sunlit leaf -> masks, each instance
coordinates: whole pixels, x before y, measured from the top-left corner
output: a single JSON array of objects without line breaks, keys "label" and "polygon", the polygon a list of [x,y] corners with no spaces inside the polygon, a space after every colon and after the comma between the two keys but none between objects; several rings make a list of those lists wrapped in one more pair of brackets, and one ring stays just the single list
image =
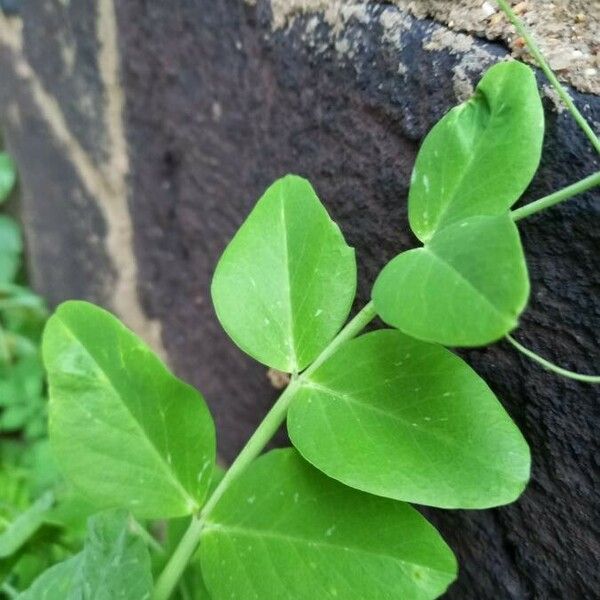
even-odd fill
[{"label": "sunlit leaf", "polygon": [[346,320],[354,297],[356,285],[356,263],[353,249],[347,246],[338,227],[329,217],[309,182],[297,176],[287,175],[268,188],[226,249],[218,264],[212,284],[212,297],[218,317],[225,330],[240,348],[261,362],[284,372],[299,371],[310,363],[334,336]]},{"label": "sunlit leaf", "polygon": [[155,355],[130,331],[108,312],[85,302],[68,302],[60,306],[48,322],[43,341],[43,354],[49,380],[50,410],[50,438],[58,465],[75,486],[99,506],[129,508],[136,515],[152,518],[164,518],[191,514],[203,501],[211,479],[215,453],[215,435],[213,423],[202,396],[195,390],[172,375]]},{"label": "sunlit leaf", "polygon": [[330,599],[361,600],[372,598],[424,600],[439,597],[456,577],[456,562],[450,550],[436,531],[418,512],[406,504],[362,493],[344,486],[325,476],[300,458],[293,449],[273,451],[260,458],[230,486],[208,518],[200,543],[200,555],[205,581],[213,600],[240,598],[247,600],[278,600],[285,598],[300,600]]},{"label": "sunlit leaf", "polygon": [[413,173],[409,197],[409,218],[412,229],[422,242],[426,242],[439,230],[453,223],[475,215],[497,215],[506,212],[520,197],[532,179],[540,160],[544,129],[543,109],[532,69],[521,63],[513,61],[497,64],[488,70],[477,87],[475,94],[469,101],[453,109],[435,125],[424,141],[417,158]]},{"label": "sunlit leaf", "polygon": [[288,430],[293,443],[305,458],[328,475],[348,485],[374,494],[425,505],[447,508],[484,508],[508,503],[516,499],[524,489],[529,477],[530,459],[528,446],[517,428],[487,385],[464,361],[441,346],[418,341],[393,330],[382,330],[364,335],[343,345],[335,354],[312,374],[296,394],[288,412]]},{"label": "sunlit leaf", "polygon": [[440,231],[424,247],[404,252],[388,263],[377,278],[373,291],[373,300],[378,313],[385,322],[416,338],[451,346],[475,346],[488,344],[502,337],[518,325],[518,317],[526,306],[529,293],[529,283],[526,264],[517,228],[507,214],[494,217],[474,217],[460,221]]}]

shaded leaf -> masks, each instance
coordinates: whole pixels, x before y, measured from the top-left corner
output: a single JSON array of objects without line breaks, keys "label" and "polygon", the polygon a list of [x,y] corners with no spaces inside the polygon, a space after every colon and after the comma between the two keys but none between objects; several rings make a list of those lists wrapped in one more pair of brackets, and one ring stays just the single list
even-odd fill
[{"label": "shaded leaf", "polygon": [[329,476],[360,490],[396,499],[444,508],[485,508],[514,501],[523,490],[529,478],[530,460],[529,449],[520,432],[484,381],[462,360],[441,346],[418,341],[393,330],[381,330],[361,336],[345,344],[309,377],[294,397],[288,413],[288,429],[292,442],[305,458]]},{"label": "shaded leaf", "polygon": [[7,199],[16,182],[16,167],[14,162],[10,155],[5,152],[0,152],[0,204]]},{"label": "shaded leaf", "polygon": [[23,357],[14,363],[0,368],[0,427],[0,431],[14,431],[25,429],[25,436],[30,439],[44,434],[46,427],[46,403],[43,393],[44,375],[40,358],[36,353]]},{"label": "shaded leaf", "polygon": [[476,215],[497,215],[506,212],[519,198],[527,187],[539,165],[544,131],[544,113],[532,69],[521,63],[514,61],[496,64],[488,70],[478,85],[474,97],[453,109],[435,125],[424,141],[415,163],[409,196],[409,218],[412,229],[422,242],[426,242],[439,230],[457,221]]},{"label": "shaded leaf", "polygon": [[200,555],[205,581],[213,599],[278,600],[285,598],[300,600],[328,599],[361,600],[372,598],[424,600],[438,597],[456,577],[456,562],[450,550],[436,531],[419,513],[406,504],[358,492],[329,479],[302,460],[293,449],[273,451],[260,458],[230,486],[209,516],[200,542]]},{"label": "shaded leaf", "polygon": [[353,249],[347,246],[338,227],[329,217],[309,182],[297,176],[288,175],[269,187],[227,247],[218,264],[212,283],[212,296],[218,318],[226,331],[240,348],[262,363],[285,372],[299,371],[310,363],[335,335],[347,318],[356,290],[356,263]]},{"label": "shaded leaf", "polygon": [[108,312],[85,302],[68,302],[61,305],[49,320],[44,334],[43,353],[49,381],[50,411],[49,427],[51,444],[59,466],[76,487],[98,506],[124,506],[140,517],[162,518],[189,515],[201,505],[210,483],[215,455],[215,435],[213,423],[202,396],[194,389],[173,376],[156,356],[130,331]]},{"label": "shaded leaf", "polygon": [[377,278],[372,295],[377,312],[385,322],[418,339],[453,346],[476,346],[488,344],[502,337],[517,326],[519,314],[525,309],[530,291],[526,264],[517,228],[508,214],[492,217],[473,217],[456,223],[442,230],[425,246],[402,253],[387,264]]},{"label": "shaded leaf", "polygon": [[16,222],[6,216],[0,215],[0,283],[7,283],[12,282],[19,270],[22,250],[22,238],[20,229]]},{"label": "shaded leaf", "polygon": [[51,507],[54,501],[52,493],[48,492],[44,494],[22,513],[16,517],[12,523],[0,534],[0,559],[5,559],[18,551],[41,526],[44,522],[44,517]]},{"label": "shaded leaf", "polygon": [[127,514],[121,511],[114,513],[104,513],[91,518],[88,523],[88,531],[83,552],[51,568],[41,575],[28,590],[19,596],[19,600],[78,600],[90,598],[97,600],[144,600],[150,598],[153,585],[148,551],[142,540],[129,531]]}]

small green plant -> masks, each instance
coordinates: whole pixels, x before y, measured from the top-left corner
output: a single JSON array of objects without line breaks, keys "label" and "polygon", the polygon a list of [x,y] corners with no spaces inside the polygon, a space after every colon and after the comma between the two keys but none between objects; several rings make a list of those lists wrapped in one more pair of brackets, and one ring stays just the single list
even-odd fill
[{"label": "small green plant", "polygon": [[[8,215],[0,214],[0,435],[21,432],[26,440],[32,441],[45,437],[46,427],[45,399],[43,391],[44,371],[38,349],[46,314],[43,301],[20,283],[21,260],[23,249],[23,243],[20,226]],[[14,163],[6,152],[0,152],[0,206],[9,198],[16,182],[16,171]]]},{"label": "small green plant", "polygon": [[[55,482],[56,471],[52,466],[47,436],[47,421],[44,371],[39,348],[42,330],[46,319],[46,312],[43,301],[24,285],[22,263],[23,242],[20,228],[14,220],[2,213],[0,219],[0,576],[1,596],[11,596],[9,585],[4,580],[15,577],[25,586],[53,563],[66,557],[68,553],[55,546],[55,531],[43,523],[54,497],[47,491]],[[16,181],[15,163],[6,152],[0,152],[0,204],[4,204],[12,194]]]},{"label": "small green plant", "polygon": [[[529,480],[530,454],[523,436],[485,382],[447,346],[479,346],[505,337],[515,328],[528,300],[529,279],[516,221],[599,184],[598,173],[548,197],[511,211],[534,175],[540,159],[544,127],[542,107],[532,71],[519,62],[505,62],[489,69],[471,100],[449,112],[428,135],[416,161],[409,199],[409,223],[423,246],[400,254],[383,269],[373,287],[372,300],[347,322],[356,295],[356,256],[306,180],[290,174],[268,188],[226,249],[213,277],[212,296],[218,318],[235,344],[266,366],[290,373],[290,383],[225,474],[215,467],[215,428],[202,395],[172,375],[151,350],[110,313],[86,302],[63,303],[46,324],[42,350],[50,384],[49,430],[54,459],[73,487],[65,508],[61,500],[45,495],[9,530],[13,540],[26,540],[50,511],[56,526],[68,524],[73,505],[91,516],[82,550],[44,572],[19,599],[118,598],[165,600],[176,593],[178,598],[249,599],[379,598],[423,600],[439,597],[458,575],[455,556],[435,529],[409,503],[445,508],[481,509],[513,502]],[[284,421],[294,447],[260,454]],[[391,327],[361,333],[378,315]]]}]

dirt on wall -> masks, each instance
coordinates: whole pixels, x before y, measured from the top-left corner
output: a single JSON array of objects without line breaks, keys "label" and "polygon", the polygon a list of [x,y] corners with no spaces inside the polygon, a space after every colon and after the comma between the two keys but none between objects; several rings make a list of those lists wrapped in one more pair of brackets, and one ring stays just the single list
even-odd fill
[{"label": "dirt on wall", "polygon": [[[600,0],[526,0],[512,3],[514,10],[531,30],[552,67],[563,81],[584,92],[600,94]],[[462,32],[492,40],[501,40],[509,46],[514,56],[526,60],[531,60],[523,41],[515,32],[494,0],[393,0],[385,4],[394,4],[420,18],[432,18],[457,32]],[[354,15],[365,5],[346,0],[272,0],[273,28],[285,27],[295,15],[316,12],[323,13],[326,20],[335,28],[341,28],[350,15]]]}]

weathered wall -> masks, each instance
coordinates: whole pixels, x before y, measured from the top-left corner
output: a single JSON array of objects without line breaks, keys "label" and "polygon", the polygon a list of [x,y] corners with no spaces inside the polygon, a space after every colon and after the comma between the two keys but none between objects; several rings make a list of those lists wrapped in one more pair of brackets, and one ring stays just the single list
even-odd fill
[{"label": "weathered wall", "polygon": [[[406,220],[406,193],[411,169],[421,138],[448,108],[467,95],[484,68],[508,53],[503,45],[454,34],[447,27],[385,3],[357,3],[334,15],[300,11],[284,28],[273,30],[273,14],[268,0],[249,5],[236,0],[128,0],[113,4],[112,0],[45,0],[42,4],[23,2],[20,19],[0,19],[0,118],[22,171],[23,211],[28,228],[30,260],[37,287],[55,303],[67,297],[90,298],[113,308],[167,357],[177,372],[204,391],[218,422],[221,454],[227,461],[234,456],[276,396],[262,367],[243,355],[226,338],[215,319],[209,296],[210,277],[218,256],[261,192],[272,180],[290,170],[309,177],[359,255],[359,300],[364,303],[378,270],[399,251],[415,245]],[[600,403],[596,389],[552,376],[520,358],[506,343],[463,353],[497,393],[533,447],[533,481],[520,501],[506,508],[479,512],[425,510],[460,556],[461,576],[447,598],[556,599],[595,598],[599,589],[600,528],[598,516]],[[521,223],[531,274],[533,295],[517,338],[568,367],[589,372],[597,364],[600,315],[599,193],[591,193]],[[558,111],[550,95],[545,100],[548,133],[542,166],[526,197],[534,199],[599,169],[599,162],[567,114]],[[574,92],[577,101],[591,121],[600,122],[600,97]]]}]

